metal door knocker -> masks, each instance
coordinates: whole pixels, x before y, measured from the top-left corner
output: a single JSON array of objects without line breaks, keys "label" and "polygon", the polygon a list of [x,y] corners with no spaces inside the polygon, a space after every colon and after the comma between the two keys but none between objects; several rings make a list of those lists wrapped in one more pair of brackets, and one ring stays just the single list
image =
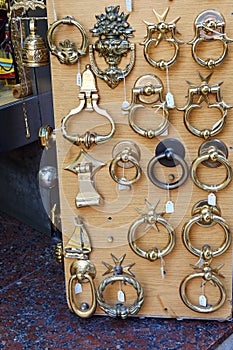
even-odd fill
[{"label": "metal door knocker", "polygon": [[[201,256],[201,250],[193,246],[190,239],[191,231],[194,225],[197,224],[203,227],[210,227],[217,224],[224,230],[224,239],[220,246],[212,250],[212,256],[216,257],[224,253],[229,247],[231,243],[231,235],[229,227],[224,218],[222,218],[220,210],[218,206],[212,206],[208,204],[208,201],[202,200],[195,204],[192,210],[192,217],[185,223],[183,227],[182,234],[183,242],[186,248],[193,254],[197,256]],[[204,235],[204,229],[202,234]]]},{"label": "metal door knocker", "polygon": [[[129,115],[128,116],[129,124],[134,131],[140,135],[150,139],[162,134],[168,127],[169,119],[169,113],[166,102],[163,95],[163,85],[160,79],[155,75],[151,74],[147,74],[142,76],[138,78],[132,90],[132,101],[130,105],[123,110],[128,111]],[[155,119],[161,121],[157,128],[144,129],[137,125],[134,120],[135,114],[138,109],[142,109],[146,107],[146,105],[151,105],[151,113],[155,113]]]},{"label": "metal door knocker", "polygon": [[[232,169],[230,164],[228,160],[227,161],[228,151],[226,146],[221,140],[215,139],[214,139],[203,142],[201,145],[198,152],[198,157],[192,162],[190,175],[195,185],[204,190],[211,192],[216,192],[223,189],[228,186],[232,179]],[[224,165],[226,170],[226,175],[224,179],[221,183],[215,184],[206,184],[202,182],[198,179],[198,167],[202,164],[210,168],[220,167],[218,166]]]},{"label": "metal door knocker", "polygon": [[[209,85],[209,81],[211,77],[212,73],[211,73],[204,78],[199,72],[199,76],[201,80],[201,84],[197,85],[190,82],[187,83],[191,86],[188,91],[188,99],[187,104],[183,107],[178,109],[184,111],[184,123],[188,130],[193,134],[202,138],[207,139],[216,135],[223,130],[225,124],[228,111],[232,106],[226,104],[221,97],[220,86],[222,82],[213,85]],[[211,127],[207,129],[199,129],[192,125],[190,121],[191,114],[194,109],[200,108],[203,101],[207,104],[208,108],[211,108],[211,112],[215,107],[219,110],[221,114],[221,118]],[[214,103],[210,103],[209,99],[209,95],[215,96],[215,100]],[[197,102],[194,101],[197,99]]]},{"label": "metal door knocker", "polygon": [[[193,39],[187,43],[192,45],[192,55],[194,59],[199,65],[212,69],[217,66],[218,66],[223,62],[227,55],[228,51],[228,43],[232,42],[233,40],[227,37],[225,30],[225,21],[223,15],[219,11],[213,9],[207,10],[200,13],[196,18],[194,24],[195,35]],[[222,42],[223,50],[219,58],[215,59],[213,58],[209,58],[205,59],[200,57],[197,52],[199,46],[204,42],[212,42],[215,41]]]},{"label": "metal door knocker", "polygon": [[[169,23],[165,22],[169,9],[168,7],[163,14],[159,14],[153,9],[155,15],[158,22],[157,24],[151,23],[144,21],[147,26],[147,35],[145,39],[140,45],[144,45],[144,55],[149,64],[156,68],[159,68],[160,70],[164,70],[174,64],[177,59],[179,51],[179,45],[185,43],[177,38],[176,35],[177,33],[176,24],[180,18],[180,16]],[[164,60],[156,60],[151,57],[150,52],[152,48],[156,50],[161,42],[163,40],[167,42],[173,46],[174,50],[174,54],[168,61]]]},{"label": "metal door knocker", "polygon": [[[126,266],[122,266],[123,261],[126,255],[126,253],[118,259],[112,253],[111,256],[114,262],[115,266],[113,266],[106,262],[102,262],[108,270],[102,275],[113,273],[113,276],[105,278],[100,284],[97,289],[97,301],[100,308],[108,315],[115,318],[118,317],[124,319],[131,315],[137,314],[140,310],[144,301],[144,294],[143,289],[140,283],[136,279],[131,276],[135,276],[130,270],[134,263],[132,263]],[[106,302],[103,294],[107,286],[117,283],[116,282],[120,283],[120,288],[117,294],[118,296],[118,300],[115,304],[111,304]],[[125,295],[123,291],[121,286],[125,284],[131,285],[136,291],[137,295],[137,299],[131,304],[127,306],[125,302]]]},{"label": "metal door knocker", "polygon": [[[75,219],[75,230],[64,251],[64,257],[67,258],[75,259],[71,265],[70,270],[70,277],[68,285],[68,297],[71,310],[78,316],[84,318],[90,317],[95,311],[97,303],[95,286],[93,280],[96,275],[96,270],[94,264],[90,261],[88,257],[92,250],[89,236],[83,221],[83,219],[78,216]],[[90,283],[91,295],[92,301],[90,306],[87,302],[77,303],[77,295],[82,293],[82,287],[83,283]]]},{"label": "metal door knocker", "polygon": [[[128,231],[128,241],[131,248],[135,253],[141,257],[149,260],[150,261],[154,261],[165,256],[171,252],[174,247],[175,243],[175,238],[174,231],[172,227],[167,220],[163,217],[164,213],[156,213],[155,210],[158,204],[158,201],[154,207],[146,199],[146,204],[149,210],[147,212],[139,211],[143,214],[135,221],[131,225]],[[160,224],[166,229],[169,236],[169,240],[167,245],[161,249],[154,247],[146,251],[140,248],[136,244],[136,238],[135,240],[136,231],[142,227],[145,223],[146,226],[143,232],[145,232],[152,227],[158,232],[157,224]]]},{"label": "metal door knocker", "polygon": [[[113,158],[111,162],[109,167],[109,171],[111,176],[114,181],[121,185],[129,186],[133,184],[139,180],[141,176],[142,172],[139,162],[140,158],[140,150],[136,144],[132,141],[128,140],[123,140],[115,145],[112,152]],[[125,176],[125,170],[130,168],[135,168],[136,172],[131,178],[127,179]],[[119,170],[119,167],[122,168],[123,172],[121,177],[117,175],[117,170]]]},{"label": "metal door knocker", "polygon": [[[80,57],[84,56],[86,54],[88,43],[87,34],[85,28],[71,16],[68,16],[59,20],[58,20],[51,24],[47,32],[47,41],[49,49],[52,55],[56,56],[60,62],[60,63],[69,65],[77,63]],[[64,40],[64,41],[59,43],[60,47],[60,50],[54,42],[53,37],[54,32],[57,27],[63,25],[67,25],[76,27],[80,32],[82,36],[82,43],[80,48],[76,48],[75,44],[68,39]]]},{"label": "metal door knocker", "polygon": [[[218,271],[222,268],[223,264],[219,264],[218,266],[214,267],[210,267],[212,260],[213,254],[210,246],[204,245],[202,248],[201,255],[199,260],[201,260],[201,264],[198,263],[194,265],[191,265],[195,272],[185,277],[181,283],[180,288],[180,294],[181,298],[185,305],[195,312],[204,313],[209,313],[214,312],[221,308],[225,302],[227,294],[224,286],[218,277],[225,277]],[[188,286],[190,281],[201,278],[202,283],[201,284],[202,290],[208,282],[214,287],[218,287],[219,293],[218,300],[214,303],[208,304],[207,298],[203,291],[199,298],[199,305],[190,300],[190,292],[188,296]]]},{"label": "metal door knocker", "polygon": [[[95,78],[90,68],[90,65],[86,65],[86,68],[82,75],[82,83],[78,97],[79,97],[80,103],[78,107],[70,111],[67,116],[62,119],[61,128],[64,138],[78,146],[83,144],[86,148],[90,148],[93,145],[103,143],[109,140],[113,135],[115,131],[115,127],[114,122],[112,118],[106,110],[100,108],[97,104],[99,97],[96,86]],[[83,136],[69,134],[67,130],[67,123],[71,117],[80,113],[83,109],[88,112],[92,112],[94,111],[98,114],[106,118],[111,125],[111,129],[109,133],[105,135],[100,135],[95,132],[87,131]]]},{"label": "metal door knocker", "polygon": [[[160,188],[169,190],[177,188],[184,184],[188,177],[189,173],[188,166],[184,158],[185,156],[185,149],[183,145],[178,139],[169,138],[160,142],[157,146],[155,152],[155,156],[150,161],[147,168],[147,173],[150,180],[153,184]],[[174,167],[180,165],[182,169],[182,173],[179,179],[175,181],[171,182],[162,182],[156,174],[156,168],[159,164],[168,167]]]}]

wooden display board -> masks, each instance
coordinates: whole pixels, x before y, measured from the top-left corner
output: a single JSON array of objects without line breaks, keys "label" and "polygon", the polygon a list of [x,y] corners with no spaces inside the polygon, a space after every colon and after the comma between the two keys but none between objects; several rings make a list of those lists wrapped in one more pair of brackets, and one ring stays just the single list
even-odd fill
[{"label": "wooden display board", "polygon": [[[56,133],[63,242],[65,247],[74,232],[74,217],[80,215],[84,220],[91,239],[92,251],[89,257],[96,267],[97,275],[94,282],[97,287],[104,278],[102,274],[107,270],[102,261],[112,264],[111,253],[118,257],[126,253],[124,264],[135,263],[132,270],[143,287],[145,300],[138,316],[168,317],[197,319],[230,319],[232,310],[232,251],[231,247],[222,255],[213,259],[212,266],[225,263],[220,272],[226,277],[222,281],[227,291],[227,300],[219,310],[209,314],[193,312],[180,299],[179,288],[182,279],[193,272],[190,264],[196,264],[198,259],[185,248],[181,235],[183,226],[191,217],[191,211],[194,204],[203,199],[207,199],[208,193],[194,185],[190,177],[183,186],[169,192],[156,187],[149,180],[147,174],[147,164],[154,155],[156,145],[163,139],[170,137],[180,140],[185,147],[186,152],[185,159],[189,166],[198,155],[198,148],[204,140],[191,134],[186,128],[183,121],[183,112],[175,108],[170,111],[170,122],[168,135],[150,139],[139,136],[129,127],[127,115],[122,114],[121,108],[124,97],[124,81],[113,90],[102,80],[96,77],[100,107],[107,110],[115,122],[116,132],[111,140],[101,145],[97,145],[86,151],[93,157],[106,164],[96,174],[94,178],[96,190],[102,195],[101,205],[77,209],[75,205],[75,197],[78,192],[77,174],[63,169],[78,156],[80,149],[63,138],[60,130],[62,118],[72,109],[79,105],[79,88],[76,84],[78,65],[62,65],[55,56],[51,56],[53,96]],[[134,10],[129,14],[128,23],[135,29],[134,37],[129,40],[136,44],[136,61],[133,69],[126,79],[126,99],[131,102],[131,91],[137,78],[148,73],[157,75],[163,82],[165,93],[168,89],[166,72],[152,67],[144,58],[142,43],[146,35],[146,25],[143,21],[157,23],[153,9],[162,14],[166,8],[170,7],[167,19],[168,23],[180,16],[177,26],[179,37],[185,44],[181,45],[178,60],[168,71],[170,89],[174,95],[176,107],[181,107],[186,104],[189,85],[185,81],[190,80],[194,85],[200,84],[199,71],[204,77],[211,73],[209,69],[199,66],[192,57],[191,46],[186,43],[194,37],[194,20],[199,13],[210,8],[219,10],[225,18],[227,36],[233,39],[232,8],[230,0],[219,1],[198,0],[194,2],[185,0],[162,1],[158,2],[151,0],[146,1],[132,0]],[[175,229],[175,246],[172,252],[164,258],[166,274],[165,279],[161,277],[161,259],[151,262],[138,256],[130,249],[127,239],[128,228],[140,215],[135,208],[146,210],[145,199],[153,204],[158,200],[157,212],[163,212],[169,195],[176,206],[174,213],[163,215]],[[133,140],[141,150],[140,164],[143,171],[141,179],[133,185],[130,191],[121,190],[109,175],[109,165],[112,159],[112,149],[120,140]],[[58,19],[71,15],[87,29],[89,43],[94,43],[97,39],[91,35],[90,29],[96,24],[96,16],[105,12],[105,6],[120,5],[120,11],[126,12],[126,1],[67,0],[67,1],[55,0],[55,8]],[[222,81],[221,90],[225,102],[232,105],[233,43],[229,43],[229,53],[223,64],[213,70],[210,85]],[[105,132],[109,125],[103,118],[95,113],[83,112],[69,123],[71,130],[78,133],[101,130]],[[192,242],[199,247],[206,243],[216,248],[223,239],[222,229],[217,225],[207,228],[196,226],[192,233]],[[232,210],[232,183],[217,194],[217,203],[221,210],[221,214],[232,230],[233,221]],[[226,144],[229,152],[228,160],[233,165],[233,142],[232,138],[233,122],[233,111],[230,109],[224,129],[217,137]],[[151,230],[143,235],[143,244],[148,248],[163,244],[167,237],[161,228],[159,232]],[[64,27],[57,35],[57,41],[62,37],[79,43],[81,39],[79,31],[73,27]],[[202,175],[204,179],[208,178],[214,183],[224,172],[223,166],[217,169],[204,167]],[[201,113],[195,117],[212,125],[216,122],[212,113],[206,108],[202,108]],[[48,23],[54,22],[54,9],[50,0],[47,4]],[[65,259],[66,286],[70,277],[70,266],[73,259]],[[81,73],[89,62],[89,53],[80,60]],[[218,55],[221,45],[210,45],[212,54]],[[197,298],[201,293],[201,279],[193,287],[197,292]],[[137,117],[146,119],[151,117],[142,111]],[[126,298],[131,299],[131,289],[126,290]],[[169,46],[161,47],[161,53],[171,55],[165,52]],[[97,306],[96,314],[104,314]],[[115,296],[109,292],[109,298],[114,300]],[[121,65],[127,64],[128,56]],[[82,298],[86,298],[84,289]]]}]

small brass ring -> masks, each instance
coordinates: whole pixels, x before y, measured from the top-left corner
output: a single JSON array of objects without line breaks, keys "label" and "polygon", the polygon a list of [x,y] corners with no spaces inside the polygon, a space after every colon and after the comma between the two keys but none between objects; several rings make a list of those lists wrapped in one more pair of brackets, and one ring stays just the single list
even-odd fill
[{"label": "small brass ring", "polygon": [[[231,235],[229,227],[225,220],[220,216],[213,214],[211,214],[211,218],[209,226],[210,226],[214,223],[217,223],[223,228],[225,236],[224,240],[220,247],[217,248],[212,250],[213,257],[215,257],[219,256],[225,252],[229,247],[231,243]],[[190,252],[196,256],[200,257],[202,250],[195,247],[191,244],[190,237],[190,231],[193,225],[198,223],[202,221],[203,217],[202,214],[197,214],[199,215],[195,215],[183,226],[182,239],[183,237],[183,242],[186,247]]]},{"label": "small brass ring", "polygon": [[137,159],[130,155],[128,155],[128,158],[127,163],[131,163],[136,169],[136,173],[134,177],[130,179],[123,178],[118,177],[115,173],[116,167],[117,167],[119,162],[122,162],[122,154],[120,153],[112,160],[109,167],[109,171],[111,176],[113,180],[119,184],[124,185],[128,185],[128,186],[133,184],[139,180],[141,176],[142,172],[142,170],[138,161],[137,160]]},{"label": "small brass ring", "polygon": [[212,273],[211,279],[218,288],[219,288],[220,294],[219,300],[213,305],[207,305],[206,307],[192,304],[190,300],[188,298],[186,294],[187,285],[189,281],[195,278],[200,278],[204,279],[206,273],[202,272],[198,272],[200,273],[194,273],[189,275],[185,277],[180,286],[180,294],[181,298],[185,305],[191,309],[196,312],[203,313],[210,313],[216,311],[220,308],[222,307],[226,300],[226,292],[225,288],[219,279],[213,274]]},{"label": "small brass ring", "polygon": [[213,161],[211,158],[211,153],[209,152],[198,157],[192,162],[190,175],[195,185],[204,190],[211,192],[216,192],[223,189],[228,186],[232,179],[232,170],[231,166],[226,157],[222,156],[221,154],[217,153],[216,161],[217,161],[225,166],[227,173],[225,179],[221,183],[214,185],[208,185],[201,182],[199,180],[197,176],[197,170],[199,165],[204,162],[209,161]]},{"label": "small brass ring", "polygon": [[[80,56],[84,56],[86,53],[87,48],[88,44],[87,33],[84,27],[73,18],[73,17],[68,16],[59,20],[58,20],[51,24],[47,32],[47,41],[49,49],[53,55],[54,55],[59,59],[60,63],[67,64],[73,64],[77,63]],[[58,48],[53,42],[53,33],[56,28],[62,24],[69,25],[73,25],[77,28],[78,28],[81,33],[82,37],[82,43],[81,47],[76,50],[72,46],[68,48],[64,49],[64,51],[58,49]],[[73,43],[68,42],[71,44]]]},{"label": "small brass ring", "polygon": [[[123,319],[127,318],[130,315],[134,315],[138,313],[141,308],[144,301],[144,294],[143,289],[139,282],[133,278],[129,276],[123,275],[117,275],[105,278],[100,284],[97,289],[97,301],[100,308],[108,315],[115,318],[119,317]],[[128,283],[133,286],[137,293],[137,300],[132,304],[128,306],[128,307],[121,303],[117,303],[113,305],[106,303],[103,296],[103,292],[108,285],[119,281],[124,283]]]},{"label": "small brass ring", "polygon": [[148,176],[151,182],[158,187],[164,189],[174,189],[180,187],[187,179],[189,174],[188,167],[188,166],[185,160],[177,154],[173,153],[173,159],[179,163],[181,165],[182,169],[182,174],[180,178],[176,181],[170,183],[166,183],[161,181],[156,177],[155,172],[155,167],[157,163],[158,163],[160,159],[166,158],[166,153],[162,153],[157,156],[152,158],[149,163],[147,169]]},{"label": "small brass ring", "polygon": [[130,227],[128,233],[128,241],[131,248],[135,253],[141,257],[149,260],[150,261],[154,261],[167,255],[171,252],[174,247],[175,243],[175,238],[174,231],[171,225],[161,216],[157,216],[156,219],[156,223],[160,223],[161,225],[165,227],[169,235],[169,241],[167,245],[163,248],[161,250],[154,248],[150,249],[147,251],[145,251],[138,247],[135,242],[134,237],[135,232],[139,226],[140,226],[144,223],[147,222],[145,215],[134,222]]},{"label": "small brass ring", "polygon": [[158,40],[156,39],[151,39],[145,43],[144,48],[144,55],[146,59],[153,67],[158,68],[165,71],[166,67],[169,67],[174,64],[177,59],[179,51],[179,46],[177,42],[172,38],[168,38],[164,40],[174,45],[175,51],[175,52],[171,59],[167,61],[165,60],[161,60],[157,61],[152,59],[149,55],[149,48],[151,45],[151,44],[155,43],[156,47],[158,46]]}]

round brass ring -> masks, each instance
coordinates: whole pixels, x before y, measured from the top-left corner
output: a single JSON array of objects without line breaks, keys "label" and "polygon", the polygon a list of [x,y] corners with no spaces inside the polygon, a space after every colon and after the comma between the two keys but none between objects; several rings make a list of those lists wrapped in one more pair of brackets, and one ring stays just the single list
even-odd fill
[{"label": "round brass ring", "polygon": [[165,227],[169,235],[169,241],[167,245],[163,248],[161,250],[154,248],[150,249],[147,251],[145,251],[138,247],[135,242],[134,237],[135,232],[139,226],[140,226],[147,221],[145,215],[134,222],[132,224],[129,229],[128,234],[128,241],[131,248],[135,253],[141,257],[149,260],[150,261],[154,261],[167,255],[171,252],[174,247],[175,243],[175,238],[174,231],[172,227],[162,216],[158,216],[156,219],[156,223],[160,223],[161,225]]},{"label": "round brass ring", "polygon": [[175,51],[175,52],[171,59],[167,61],[165,60],[161,60],[157,61],[152,59],[149,55],[149,47],[154,43],[157,49],[158,45],[158,40],[156,39],[151,39],[145,44],[144,49],[144,55],[146,59],[153,67],[158,68],[165,71],[166,67],[169,67],[174,64],[177,59],[179,51],[179,46],[177,42],[172,38],[168,38],[164,40],[174,45]]},{"label": "round brass ring", "polygon": [[142,172],[142,170],[138,161],[133,156],[129,155],[128,154],[128,158],[127,163],[131,163],[136,169],[136,173],[134,177],[130,179],[127,179],[123,177],[122,178],[118,177],[115,173],[116,167],[117,167],[119,162],[122,162],[122,154],[120,153],[112,160],[109,167],[109,171],[111,176],[113,180],[119,184],[124,185],[131,185],[139,180],[141,176]]},{"label": "round brass ring", "polygon": [[197,169],[200,164],[205,162],[208,161],[213,161],[211,158],[211,153],[208,152],[198,157],[192,162],[190,175],[195,185],[204,190],[211,192],[216,192],[223,189],[228,186],[228,185],[231,181],[232,177],[232,169],[230,164],[226,158],[220,154],[218,152],[215,160],[224,165],[227,171],[225,179],[220,183],[215,185],[208,185],[201,182],[199,180],[197,176]]},{"label": "round brass ring", "polygon": [[[108,315],[112,317],[119,317],[123,319],[127,318],[130,315],[134,315],[138,313],[141,308],[144,301],[144,294],[143,289],[139,282],[133,278],[129,276],[123,275],[117,275],[105,278],[100,284],[97,289],[97,301],[100,308]],[[137,300],[133,303],[127,307],[127,306],[119,302],[113,305],[106,303],[104,298],[103,293],[105,289],[108,285],[119,281],[124,283],[128,283],[133,286],[137,293]]]},{"label": "round brass ring", "polygon": [[[229,247],[231,243],[231,235],[229,227],[225,220],[220,216],[213,214],[211,216],[210,226],[211,226],[213,222],[219,224],[223,229],[225,234],[225,238],[223,242],[220,247],[219,247],[214,250],[213,248],[213,257],[215,257],[219,256],[225,252]],[[198,223],[201,222],[202,218],[202,214],[200,214],[193,216],[183,227],[182,236],[184,244],[189,251],[196,256],[200,257],[202,252],[202,250],[195,247],[191,244],[190,237],[190,231],[193,225]]]},{"label": "round brass ring", "polygon": [[191,274],[186,277],[185,277],[180,286],[180,294],[181,298],[185,305],[194,311],[201,313],[210,313],[218,310],[218,309],[222,307],[226,300],[226,292],[225,288],[219,279],[213,274],[212,275],[211,279],[218,288],[219,288],[220,294],[219,300],[213,305],[209,305],[205,307],[204,306],[196,305],[192,304],[188,298],[186,294],[187,286],[189,281],[195,278],[204,278],[206,273],[202,272],[198,272],[200,273],[195,273]]},{"label": "round brass ring", "polygon": [[158,187],[164,189],[174,189],[180,187],[187,179],[189,174],[188,167],[188,166],[185,160],[177,154],[173,153],[173,159],[178,162],[178,163],[182,168],[182,174],[180,178],[176,181],[170,183],[166,183],[161,181],[156,177],[155,172],[154,170],[156,165],[159,161],[161,159],[165,159],[166,157],[166,153],[161,153],[161,154],[157,156],[152,158],[149,163],[147,169],[148,176],[151,182]]}]

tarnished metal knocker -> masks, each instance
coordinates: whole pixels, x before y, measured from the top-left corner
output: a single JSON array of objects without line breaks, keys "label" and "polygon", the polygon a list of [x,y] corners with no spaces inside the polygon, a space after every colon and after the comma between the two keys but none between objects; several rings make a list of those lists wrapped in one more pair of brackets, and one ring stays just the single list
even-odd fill
[{"label": "tarnished metal knocker", "polygon": [[[180,294],[181,298],[185,305],[195,312],[204,313],[210,313],[216,311],[223,306],[226,300],[227,293],[225,288],[221,281],[219,280],[218,276],[224,277],[219,271],[224,264],[220,264],[214,268],[210,266],[212,261],[212,255],[213,257],[212,251],[210,246],[206,245],[202,246],[201,256],[200,256],[202,263],[199,267],[198,263],[194,265],[191,265],[195,271],[195,272],[185,277],[181,283],[180,288]],[[220,294],[217,301],[213,304],[208,304],[207,297],[203,294],[200,296],[199,301],[202,301],[198,303],[201,305],[195,304],[190,299],[187,292],[189,282],[197,278],[202,280],[202,285],[204,286],[209,283],[218,288]],[[205,302],[203,304],[203,297]]]},{"label": "tarnished metal knocker", "polygon": [[[232,179],[232,169],[230,164],[228,160],[227,161],[228,151],[226,145],[221,141],[217,139],[214,139],[203,142],[201,145],[198,152],[198,157],[192,162],[190,174],[193,181],[195,185],[204,190],[211,192],[216,192],[223,189],[228,186]],[[218,166],[224,165],[226,170],[226,175],[223,181],[217,184],[206,184],[202,182],[198,179],[198,168],[200,164],[204,165],[211,168],[220,167]]]},{"label": "tarnished metal knocker", "polygon": [[[150,64],[154,67],[159,69],[164,70],[174,64],[177,59],[179,51],[179,45],[184,43],[176,37],[177,32],[176,28],[176,24],[180,18],[179,17],[169,23],[165,22],[169,9],[168,7],[164,12],[164,13],[160,15],[153,9],[155,15],[158,22],[157,24],[150,23],[146,21],[143,22],[147,25],[147,35],[145,39],[140,45],[144,45],[144,55],[149,64]],[[168,61],[164,60],[157,60],[153,59],[150,55],[150,50],[154,44],[155,51],[159,45],[162,40],[163,40],[171,44],[174,48],[174,54]]]},{"label": "tarnished metal knocker", "polygon": [[[223,15],[218,11],[213,9],[209,9],[202,12],[196,17],[194,24],[195,35],[193,39],[187,43],[192,45],[192,53],[194,60],[200,65],[212,69],[215,67],[220,65],[225,59],[227,55],[228,51],[228,43],[232,42],[233,39],[228,38],[225,32],[225,21]],[[213,58],[209,58],[205,59],[198,56],[197,49],[200,44],[204,42],[212,42],[217,41],[222,43],[223,49],[222,53],[219,58],[215,59]]]},{"label": "tarnished metal knocker", "polygon": [[[87,34],[85,28],[71,16],[68,16],[59,20],[58,20],[51,24],[47,32],[47,41],[49,49],[52,55],[56,56],[60,62],[60,63],[69,65],[77,63],[80,57],[84,56],[86,54],[88,43]],[[59,43],[61,49],[58,48],[54,42],[53,39],[54,30],[60,25],[67,25],[76,27],[80,32],[82,36],[82,43],[80,48],[76,48],[74,43],[67,39]]]},{"label": "tarnished metal knocker", "polygon": [[[171,252],[174,247],[175,243],[175,239],[174,230],[167,220],[163,216],[164,213],[156,213],[155,210],[158,204],[158,201],[154,207],[146,200],[146,203],[148,208],[148,212],[144,212],[139,218],[132,223],[128,231],[128,241],[131,248],[135,253],[141,257],[149,260],[150,261],[154,261],[167,255]],[[166,229],[169,236],[168,242],[166,246],[161,249],[154,247],[146,251],[140,248],[136,243],[135,235],[137,230],[146,223],[146,227],[144,232],[151,227],[158,231],[157,223],[161,225]]]},{"label": "tarnished metal knocker", "polygon": [[[103,275],[113,273],[113,276],[107,277],[100,283],[97,289],[97,301],[100,308],[108,315],[115,318],[118,317],[124,319],[131,315],[137,314],[140,310],[144,301],[144,294],[143,289],[140,283],[133,277],[134,275],[130,270],[134,263],[132,263],[126,266],[122,266],[123,261],[126,255],[126,253],[118,259],[112,253],[111,256],[114,262],[115,266],[110,265],[109,263],[103,262],[107,269],[107,271]],[[128,306],[124,303],[124,292],[120,289],[118,293],[118,301],[114,304],[110,304],[106,302],[103,294],[107,286],[117,283],[115,282],[131,285],[136,291],[137,295],[137,299],[133,303]]]},{"label": "tarnished metal knocker", "polygon": [[[162,134],[168,127],[169,121],[169,111],[165,100],[163,94],[163,85],[160,79],[155,75],[151,74],[147,74],[142,76],[138,78],[132,90],[132,100],[130,105],[123,110],[126,111],[130,114],[128,116],[129,124],[134,131],[140,135],[150,139]],[[144,129],[135,123],[135,114],[138,109],[143,109],[150,105],[151,113],[155,113],[155,119],[161,121],[156,128]]]},{"label": "tarnished metal knocker", "polygon": [[[199,72],[199,76],[201,80],[201,84],[197,85],[190,82],[188,82],[191,86],[188,91],[188,100],[185,106],[178,109],[184,111],[184,123],[187,128],[190,132],[196,136],[201,137],[207,139],[216,135],[223,130],[225,124],[228,111],[232,106],[225,103],[221,96],[220,86],[223,82],[213,85],[209,85],[209,81],[211,77],[212,73],[211,73],[204,78]],[[207,129],[199,129],[191,124],[190,120],[191,114],[196,108],[200,108],[203,101],[207,104],[208,108],[211,108],[211,112],[216,108],[220,111],[221,117],[214,125]],[[210,103],[209,99],[209,95],[215,96],[215,99],[214,103]],[[195,102],[195,98],[199,98],[197,102]]]},{"label": "tarnished metal knocker", "polygon": [[[115,131],[115,125],[113,120],[106,110],[100,108],[97,104],[99,97],[97,90],[94,76],[90,68],[90,65],[86,65],[86,68],[82,75],[82,84],[80,90],[79,97],[80,103],[78,107],[70,111],[67,116],[62,119],[61,126],[62,133],[65,138],[76,145],[83,145],[87,148],[89,148],[93,145],[103,143],[109,140],[113,135]],[[87,131],[83,136],[69,134],[67,130],[67,124],[71,117],[80,113],[83,109],[88,112],[92,112],[94,111],[100,115],[106,118],[110,124],[111,128],[110,132],[105,135],[100,135],[94,132]]]},{"label": "tarnished metal knocker", "polygon": [[[155,152],[155,157],[152,158],[148,164],[147,171],[148,176],[151,182],[158,187],[164,189],[168,189],[168,190],[177,188],[184,184],[188,177],[189,173],[188,166],[184,158],[185,156],[185,149],[183,145],[178,139],[169,138],[160,142],[157,146]],[[171,182],[164,182],[160,180],[156,174],[156,168],[159,164],[168,167],[174,167],[180,165],[182,169],[182,173],[179,179]]]},{"label": "tarnished metal knocker", "polygon": [[[224,239],[220,246],[212,250],[212,256],[216,257],[224,253],[229,247],[231,243],[231,235],[229,227],[225,219],[220,216],[221,213],[219,208],[216,206],[212,206],[208,204],[208,201],[202,200],[194,205],[192,212],[192,217],[185,223],[183,227],[182,234],[183,242],[186,248],[193,254],[199,257],[201,254],[201,250],[196,247],[194,247],[192,243],[190,238],[192,229],[195,224],[201,225],[203,228],[212,226],[218,224],[224,231]],[[204,229],[203,234],[204,236]]]}]

